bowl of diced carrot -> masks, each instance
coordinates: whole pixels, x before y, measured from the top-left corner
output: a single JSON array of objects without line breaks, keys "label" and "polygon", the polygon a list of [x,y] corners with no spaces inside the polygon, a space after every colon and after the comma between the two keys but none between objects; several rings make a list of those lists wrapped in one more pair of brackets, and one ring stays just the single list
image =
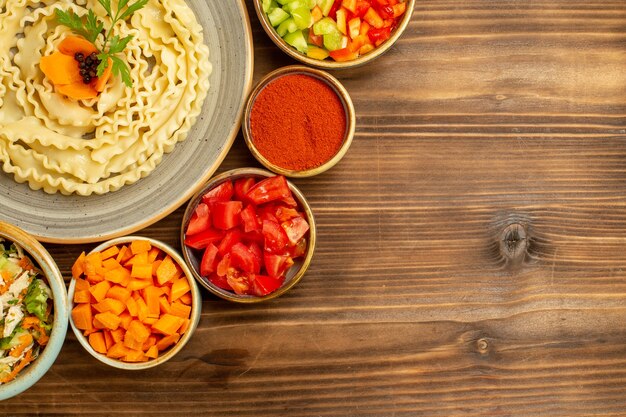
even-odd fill
[{"label": "bowl of diced carrot", "polygon": [[70,324],[79,342],[95,358],[113,367],[132,370],[146,369],[161,364],[176,355],[190,339],[198,324],[201,307],[201,296],[191,272],[179,254],[171,247],[154,239],[134,236],[113,239],[98,246],[88,254],[82,253],[72,267],[72,279],[68,294],[71,313]]}]

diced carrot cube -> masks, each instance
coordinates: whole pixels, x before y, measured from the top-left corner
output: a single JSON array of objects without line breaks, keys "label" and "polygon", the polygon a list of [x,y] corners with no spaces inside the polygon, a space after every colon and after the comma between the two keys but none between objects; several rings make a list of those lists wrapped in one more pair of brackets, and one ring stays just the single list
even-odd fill
[{"label": "diced carrot cube", "polygon": [[85,252],[82,252],[78,258],[76,260],[73,265],[71,269],[73,279],[74,278],[78,278],[82,275],[84,274],[84,262],[86,257]]},{"label": "diced carrot cube", "polygon": [[75,289],[76,291],[81,290],[88,290],[90,287],[90,285],[88,281],[84,279],[78,278],[76,278],[75,281]]},{"label": "diced carrot cube", "polygon": [[128,311],[131,316],[136,317],[137,317],[138,313],[138,306],[136,300],[131,297],[126,300],[126,306]]},{"label": "diced carrot cube", "polygon": [[111,258],[114,256],[118,255],[119,251],[118,247],[116,246],[112,246],[101,252],[102,259],[103,261],[106,259]]},{"label": "diced carrot cube", "polygon": [[107,292],[106,297],[116,299],[122,302],[126,302],[131,295],[131,292],[127,289],[119,285],[113,285]]},{"label": "diced carrot cube", "polygon": [[153,263],[157,258],[161,252],[161,250],[160,249],[156,247],[153,247],[149,250],[148,255],[148,263]]},{"label": "diced carrot cube", "polygon": [[170,256],[166,256],[166,257],[161,263],[157,269],[156,273],[157,281],[161,286],[167,282],[175,278],[178,273],[177,267],[176,265]]},{"label": "diced carrot cube", "polygon": [[146,350],[145,356],[152,359],[156,359],[158,356],[158,349],[156,345],[153,345]]},{"label": "diced carrot cube", "polygon": [[175,334],[164,337],[156,343],[156,346],[159,351],[163,351],[164,350],[173,344],[177,342],[180,338],[180,334],[176,333]]},{"label": "diced carrot cube", "polygon": [[131,279],[127,286],[127,289],[134,291],[140,290],[148,287],[152,285],[152,281],[151,280],[139,279]]},{"label": "diced carrot cube", "polygon": [[133,264],[132,266],[131,277],[135,278],[144,279],[151,279],[152,277],[152,265],[150,264]]},{"label": "diced carrot cube", "polygon": [[152,247],[150,243],[146,240],[135,240],[131,242],[130,246],[131,252],[135,255],[139,254],[140,253],[147,253]]},{"label": "diced carrot cube", "polygon": [[180,299],[178,300],[187,305],[191,305],[192,303],[192,297],[191,292],[187,292],[179,298]]},{"label": "diced carrot cube", "polygon": [[142,344],[147,340],[151,333],[150,331],[144,324],[137,320],[132,320],[129,325],[127,331],[127,335],[129,335]]},{"label": "diced carrot cube", "polygon": [[134,349],[130,349],[129,353],[125,356],[124,355],[123,361],[128,362],[143,362],[148,360],[143,351]]},{"label": "diced carrot cube", "polygon": [[133,256],[133,257],[123,264],[125,266],[131,266],[136,264],[143,265],[149,264],[148,261],[148,254],[147,252],[143,252]]},{"label": "diced carrot cube", "polygon": [[118,329],[110,331],[110,333],[114,341],[114,343],[118,343],[123,342],[125,331],[123,328],[118,328]]},{"label": "diced carrot cube", "polygon": [[84,330],[91,330],[93,326],[92,325],[92,313],[90,304],[85,303],[76,305],[72,310],[71,316],[75,326],[79,329]]},{"label": "diced carrot cube", "polygon": [[126,311],[120,315],[121,322],[120,323],[121,327],[125,329],[126,331],[128,328],[128,327],[133,319],[133,317]]},{"label": "diced carrot cube", "polygon": [[142,347],[142,350],[146,351],[147,350],[151,347],[155,345],[157,341],[157,337],[154,335],[150,334],[150,335],[144,343]]},{"label": "diced carrot cube", "polygon": [[126,356],[130,351],[127,347],[125,347],[123,343],[119,342],[118,342],[112,346],[107,352],[106,355],[109,357],[118,359]]},{"label": "diced carrot cube", "polygon": [[126,246],[122,246],[119,250],[119,252],[116,258],[116,261],[121,264],[124,264],[131,259],[133,255],[130,249]]},{"label": "diced carrot cube", "polygon": [[76,290],[74,293],[74,297],[73,299],[74,303],[89,303],[91,300],[91,295],[89,291],[87,290]]},{"label": "diced carrot cube", "polygon": [[[112,334],[112,331],[107,330],[103,330],[105,345],[107,350],[111,348],[115,343],[115,339],[114,341]],[[105,352],[100,352],[103,353]]]},{"label": "diced carrot cube", "polygon": [[145,324],[149,326],[151,326],[156,323],[159,319],[158,317],[148,317],[142,321]]},{"label": "diced carrot cube", "polygon": [[97,303],[101,301],[105,298],[108,291],[111,287],[111,285],[109,281],[102,281],[93,286],[89,287],[89,291]]},{"label": "diced carrot cube", "polygon": [[152,274],[155,278],[157,275],[157,271],[159,267],[162,262],[162,260],[157,260],[152,263]]},{"label": "diced carrot cube", "polygon": [[110,311],[114,314],[119,316],[126,308],[124,303],[116,299],[108,298],[104,298],[101,302],[92,305],[94,309],[100,313],[104,313],[105,312]]},{"label": "diced carrot cube", "polygon": [[138,309],[138,313],[137,316],[139,320],[143,322],[147,317],[148,319],[148,308],[144,300],[141,297],[136,300]]},{"label": "diced carrot cube", "polygon": [[177,300],[186,293],[190,291],[190,286],[188,281],[185,277],[180,279],[178,279],[172,283],[171,290],[170,299],[170,303]]},{"label": "diced carrot cube", "polygon": [[170,307],[170,313],[173,315],[183,318],[187,318],[190,316],[191,310],[191,306],[186,305],[181,302],[177,301],[173,303],[172,303]]},{"label": "diced carrot cube", "polygon": [[148,308],[148,317],[159,317],[160,315],[159,297],[163,294],[161,289],[151,285],[147,287],[143,290],[144,294],[144,299]]},{"label": "diced carrot cube", "polygon": [[103,260],[102,265],[104,269],[109,271],[118,268],[119,268],[123,266],[113,258],[109,258],[105,260]]},{"label": "diced carrot cube", "polygon": [[168,336],[176,333],[183,323],[185,319],[169,314],[163,314],[156,323],[152,326],[154,331],[161,333]]},{"label": "diced carrot cube", "polygon": [[166,297],[165,296],[161,296],[158,300],[159,304],[159,308],[161,313],[166,314],[166,313],[170,313],[171,309],[170,305],[168,302]]},{"label": "diced carrot cube", "polygon": [[191,321],[190,319],[184,319],[184,321],[179,330],[180,335],[181,334],[184,334],[189,328]]},{"label": "diced carrot cube", "polygon": [[112,270],[106,271],[104,276],[105,280],[118,284],[122,282],[129,277],[130,273],[126,268],[120,266],[120,267]]},{"label": "diced carrot cube", "polygon": [[116,330],[119,326],[121,322],[120,317],[116,315],[109,311],[97,314],[94,317],[94,327],[99,328],[104,328],[112,330]]},{"label": "diced carrot cube", "polygon": [[125,334],[124,339],[124,346],[130,349],[136,350],[140,350],[142,347],[143,343],[142,343],[135,339],[134,335],[130,332],[128,330]]},{"label": "diced carrot cube", "polygon": [[94,332],[89,335],[88,339],[89,343],[94,350],[99,353],[103,354],[107,352],[104,336],[102,332]]}]

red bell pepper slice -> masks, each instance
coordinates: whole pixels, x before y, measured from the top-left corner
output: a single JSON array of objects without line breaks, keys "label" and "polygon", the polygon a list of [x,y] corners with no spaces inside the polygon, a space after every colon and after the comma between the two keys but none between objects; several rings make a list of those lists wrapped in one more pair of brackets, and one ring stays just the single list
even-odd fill
[{"label": "red bell pepper slice", "polygon": [[232,246],[230,253],[231,257],[231,265],[236,268],[238,268],[244,272],[249,273],[255,273],[255,255],[251,252],[247,246],[240,242],[239,242]]},{"label": "red bell pepper slice", "polygon": [[264,238],[265,244],[265,250],[272,253],[283,253],[288,242],[288,238],[284,230],[278,223],[264,219],[262,227],[262,233]]},{"label": "red bell pepper slice", "polygon": [[220,201],[225,202],[231,200],[234,194],[233,185],[231,181],[227,180],[205,193],[202,198],[203,202],[210,205],[211,204]]},{"label": "red bell pepper slice", "polygon": [[242,221],[243,231],[247,233],[259,229],[259,223],[257,220],[257,214],[255,208],[252,204],[248,204],[240,213],[241,221]]},{"label": "red bell pepper slice", "polygon": [[243,205],[241,201],[229,201],[225,202],[217,202],[213,203],[211,210],[212,219],[214,227],[219,229],[226,230],[230,229],[238,225],[241,219],[240,214]]},{"label": "red bell pepper slice", "polygon": [[351,18],[356,17],[362,18],[370,7],[371,7],[371,5],[368,1],[364,0],[358,0],[357,2],[356,9]]},{"label": "red bell pepper slice", "polygon": [[341,7],[342,0],[335,0],[329,11],[328,16],[332,18],[332,19],[336,21],[336,14],[337,10]]},{"label": "red bell pepper slice", "polygon": [[203,255],[200,265],[200,272],[202,276],[207,277],[215,271],[216,267],[218,251],[217,247],[213,243],[209,243],[205,249]]},{"label": "red bell pepper slice", "polygon": [[284,277],[277,278],[261,275],[255,275],[252,284],[252,289],[254,294],[258,296],[264,296],[269,294],[275,291],[281,287],[284,281]]},{"label": "red bell pepper slice", "polygon": [[280,225],[285,231],[286,235],[291,245],[296,245],[305,235],[309,229],[309,225],[305,219],[299,216],[284,222]]},{"label": "red bell pepper slice", "polygon": [[374,28],[373,28],[369,30],[367,34],[371,42],[374,43],[387,40],[390,37],[391,33],[391,27],[386,27],[378,29]]},{"label": "red bell pepper slice", "polygon": [[292,195],[287,182],[284,176],[275,176],[264,179],[256,184],[248,191],[247,196],[252,202],[258,205],[271,201],[292,198]]},{"label": "red bell pepper slice", "polygon": [[211,243],[215,243],[221,241],[224,237],[224,231],[218,230],[211,228],[209,228],[204,231],[191,236],[186,237],[184,243],[188,246],[195,249],[203,249],[207,247]]},{"label": "red bell pepper slice", "polygon": [[186,234],[189,236],[199,233],[207,229],[211,226],[210,213],[208,205],[204,203],[200,203],[196,208],[190,219],[189,223],[187,227]]},{"label": "red bell pepper slice", "polygon": [[217,247],[218,252],[221,256],[225,256],[226,254],[230,252],[231,248],[237,243],[241,241],[241,234],[240,230],[236,229],[228,230],[225,235]]},{"label": "red bell pepper slice", "polygon": [[249,190],[254,186],[256,182],[253,177],[245,177],[236,180],[234,184],[234,196],[237,200],[242,201],[246,201],[246,195]]}]

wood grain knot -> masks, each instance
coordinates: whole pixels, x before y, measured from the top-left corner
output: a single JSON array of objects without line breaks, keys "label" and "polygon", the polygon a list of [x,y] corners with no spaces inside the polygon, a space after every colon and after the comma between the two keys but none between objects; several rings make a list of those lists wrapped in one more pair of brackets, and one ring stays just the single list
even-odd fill
[{"label": "wood grain knot", "polygon": [[484,354],[488,353],[489,348],[489,344],[487,340],[483,338],[479,339],[478,339],[476,343],[478,352],[484,355]]},{"label": "wood grain knot", "polygon": [[521,261],[524,259],[528,245],[527,232],[523,225],[518,223],[514,223],[507,226],[502,232],[500,238],[500,251],[504,257],[511,261]]}]

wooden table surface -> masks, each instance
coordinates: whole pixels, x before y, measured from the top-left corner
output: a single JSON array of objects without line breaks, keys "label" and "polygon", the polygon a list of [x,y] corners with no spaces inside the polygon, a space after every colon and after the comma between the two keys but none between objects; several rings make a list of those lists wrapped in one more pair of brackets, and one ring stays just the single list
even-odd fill
[{"label": "wooden table surface", "polygon": [[[360,69],[335,73],[350,91],[358,114],[357,133],[351,149],[339,165],[316,178],[293,180],[309,199],[318,223],[318,246],[308,274],[290,293],[262,305],[241,306],[222,301],[205,291],[201,322],[191,342],[170,362],[152,370],[125,373],[97,362],[79,345],[71,331],[54,366],[34,388],[0,405],[0,414],[112,415],[303,416],[479,416],[538,415],[553,416],[626,415],[626,0],[419,0],[407,32],[387,55]],[[255,80],[277,67],[293,63],[272,44],[262,30],[248,0],[255,45]],[[140,233],[177,246],[181,209]],[[219,171],[257,165],[240,136]],[[66,275],[79,252],[92,246],[46,245]]]}]

